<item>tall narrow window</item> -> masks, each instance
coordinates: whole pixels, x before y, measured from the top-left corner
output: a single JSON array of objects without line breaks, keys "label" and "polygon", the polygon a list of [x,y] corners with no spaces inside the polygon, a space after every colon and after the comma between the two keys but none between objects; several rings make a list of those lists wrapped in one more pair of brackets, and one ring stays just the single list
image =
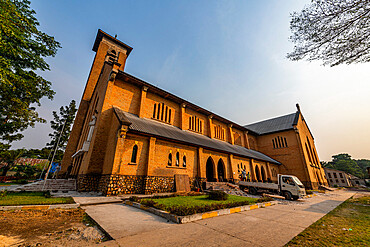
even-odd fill
[{"label": "tall narrow window", "polygon": [[163,121],[164,122],[171,123],[171,111],[170,107],[166,105],[163,103],[156,103],[154,104],[153,113],[153,118],[159,120]]},{"label": "tall narrow window", "polygon": [[172,166],[172,153],[170,153],[168,157],[168,166]]},{"label": "tall narrow window", "polygon": [[192,129],[192,117],[189,117],[189,129]]},{"label": "tall narrow window", "polygon": [[131,163],[135,163],[137,162],[137,158],[138,146],[135,144],[132,151]]},{"label": "tall narrow window", "polygon": [[288,147],[287,141],[285,137],[284,138],[285,147]]},{"label": "tall narrow window", "polygon": [[273,148],[277,148],[275,146],[275,140],[273,139],[272,138]]},{"label": "tall narrow window", "polygon": [[280,148],[282,147],[279,135],[278,138],[279,149]]},{"label": "tall narrow window", "polygon": [[184,154],[183,159],[183,167],[186,167],[186,156]]},{"label": "tall narrow window", "polygon": [[164,120],[164,111],[165,111],[164,107],[164,103],[162,103],[162,109],[161,116],[161,120]]},{"label": "tall narrow window", "polygon": [[159,121],[160,117],[160,107],[161,109],[160,104],[158,104],[157,117],[156,117]]},{"label": "tall narrow window", "polygon": [[166,105],[165,112],[165,117],[164,121],[167,122],[167,120],[168,108]]},{"label": "tall narrow window", "polygon": [[156,116],[156,108],[157,104],[154,104],[153,117],[154,119]]},{"label": "tall narrow window", "polygon": [[176,155],[176,166],[179,166],[179,152],[177,152]]}]

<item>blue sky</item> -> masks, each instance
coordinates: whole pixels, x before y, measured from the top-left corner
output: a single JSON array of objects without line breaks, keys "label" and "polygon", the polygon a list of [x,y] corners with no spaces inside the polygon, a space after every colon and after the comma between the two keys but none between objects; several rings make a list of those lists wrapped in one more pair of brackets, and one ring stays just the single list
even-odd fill
[{"label": "blue sky", "polygon": [[[39,73],[52,82],[56,94],[53,101],[43,99],[39,111],[40,115],[49,121],[52,117],[51,112],[75,99],[79,103],[94,56],[92,46],[99,28],[112,35],[117,34],[117,38],[134,48],[128,59],[125,71],[240,124],[246,124],[294,112],[296,103],[298,102],[314,136],[320,159],[329,161],[332,155],[343,152],[349,153],[355,158],[370,158],[369,145],[370,147],[370,99],[368,93],[370,89],[368,74],[370,64],[341,65],[333,68],[321,66],[319,62],[292,62],[284,58],[294,45],[288,41],[290,12],[301,10],[308,1],[190,1],[72,1],[68,0],[60,1],[34,0],[31,5],[40,23],[40,29],[53,36],[61,43],[62,47],[54,58],[48,58],[51,70]],[[49,140],[50,124],[46,123],[26,130],[24,139],[13,144],[13,148],[42,148]]]}]

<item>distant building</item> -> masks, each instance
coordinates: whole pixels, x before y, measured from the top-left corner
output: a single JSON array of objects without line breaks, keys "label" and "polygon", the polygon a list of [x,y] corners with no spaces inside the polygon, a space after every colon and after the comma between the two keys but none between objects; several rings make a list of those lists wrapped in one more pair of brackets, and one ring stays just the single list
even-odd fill
[{"label": "distant building", "polygon": [[93,48],[96,53],[66,149],[62,163],[61,173],[67,173],[72,177],[76,177],[79,191],[100,191],[108,195],[127,193],[144,193],[169,192],[174,190],[174,175],[188,177],[191,185],[198,185],[205,181],[237,181],[243,169],[250,173],[252,181],[276,182],[278,173],[295,175],[309,188],[318,188],[319,184],[327,185],[324,172],[320,164],[312,135],[298,105],[295,113],[244,126],[231,121],[138,78],[124,72],[125,65],[132,48],[99,29]]},{"label": "distant building", "polygon": [[362,186],[360,185],[366,186],[365,179],[361,179],[351,174],[338,170],[330,168],[324,168],[326,176],[330,186],[332,187],[336,186],[341,187]]}]

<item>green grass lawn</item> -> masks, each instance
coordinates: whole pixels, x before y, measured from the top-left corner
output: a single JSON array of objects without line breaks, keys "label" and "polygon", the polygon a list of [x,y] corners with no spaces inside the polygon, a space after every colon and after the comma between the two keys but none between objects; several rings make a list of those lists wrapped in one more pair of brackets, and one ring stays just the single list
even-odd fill
[{"label": "green grass lawn", "polygon": [[59,198],[60,197],[56,198],[50,197],[52,198],[46,198],[43,193],[44,192],[8,192],[6,196],[2,197],[0,197],[0,206],[8,206],[29,205],[39,205],[60,204],[65,204],[74,203],[74,201],[71,197]]},{"label": "green grass lawn", "polygon": [[353,199],[349,199],[305,230],[289,242],[286,246],[370,246],[370,196]]},{"label": "green grass lawn", "polygon": [[189,215],[222,209],[257,203],[259,199],[230,195],[229,195],[227,200],[220,201],[208,199],[208,195],[201,195],[199,196],[178,196],[165,198],[153,199],[145,199],[141,200],[141,203],[147,206],[152,207],[166,211],[179,216]]},{"label": "green grass lawn", "polygon": [[208,195],[202,195],[200,196],[183,196],[171,197],[167,198],[153,199],[153,201],[166,206],[185,206],[183,205],[192,206],[198,206],[214,204],[226,204],[234,202],[244,202],[246,201],[250,203],[248,204],[252,204],[257,202],[257,198],[242,197],[242,196],[229,195],[228,199],[224,201],[211,200],[207,199]]}]

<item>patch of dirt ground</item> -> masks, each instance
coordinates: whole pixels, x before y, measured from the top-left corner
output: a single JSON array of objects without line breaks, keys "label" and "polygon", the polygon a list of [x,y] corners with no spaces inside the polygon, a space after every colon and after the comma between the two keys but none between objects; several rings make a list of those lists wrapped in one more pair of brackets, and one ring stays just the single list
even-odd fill
[{"label": "patch of dirt ground", "polygon": [[26,210],[0,211],[0,246],[19,246],[23,247],[28,246],[90,246],[100,242],[104,239],[105,235],[91,222],[84,224],[84,218],[85,212],[81,209],[54,209],[50,210]]}]

